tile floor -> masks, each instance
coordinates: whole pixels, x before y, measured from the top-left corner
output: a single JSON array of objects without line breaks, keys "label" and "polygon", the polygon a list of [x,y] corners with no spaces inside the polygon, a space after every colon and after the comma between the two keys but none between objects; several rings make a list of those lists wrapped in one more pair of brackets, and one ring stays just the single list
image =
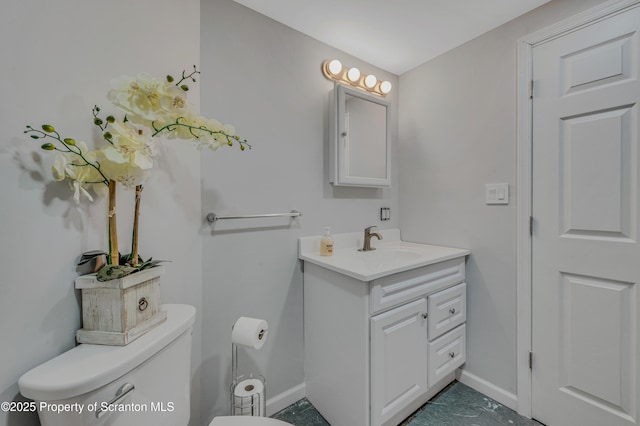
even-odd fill
[{"label": "tile floor", "polygon": [[[512,410],[459,382],[454,382],[402,423],[401,426],[515,426],[542,426],[540,423],[520,416]],[[306,398],[277,413],[273,417],[296,426],[331,426],[327,422]]]}]

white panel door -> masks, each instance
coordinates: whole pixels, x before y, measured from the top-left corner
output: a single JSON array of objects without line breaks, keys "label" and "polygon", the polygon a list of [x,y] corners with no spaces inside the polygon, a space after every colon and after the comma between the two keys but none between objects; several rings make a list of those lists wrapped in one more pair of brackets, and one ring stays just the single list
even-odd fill
[{"label": "white panel door", "polygon": [[533,182],[532,295],[533,331],[532,416],[550,426],[622,426],[638,424],[639,384],[638,282],[640,278],[640,247],[638,243],[639,155],[638,149],[640,84],[638,80],[639,56],[640,7],[636,7],[533,48]]},{"label": "white panel door", "polygon": [[371,426],[377,426],[383,424],[417,398],[428,390],[427,371],[427,300],[423,298],[417,300],[372,317],[371,323]]}]

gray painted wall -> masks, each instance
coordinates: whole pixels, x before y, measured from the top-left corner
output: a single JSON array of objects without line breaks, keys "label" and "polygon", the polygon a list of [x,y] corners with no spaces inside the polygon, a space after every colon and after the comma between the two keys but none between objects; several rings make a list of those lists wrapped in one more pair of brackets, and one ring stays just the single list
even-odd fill
[{"label": "gray painted wall", "polygon": [[[270,338],[261,350],[240,353],[240,366],[243,371],[261,373],[267,378],[267,393],[270,398],[303,382],[303,352],[302,275],[297,257],[297,237],[321,234],[324,226],[331,226],[333,233],[358,231],[371,224],[387,228],[398,227],[398,180],[395,159],[393,163],[392,187],[388,189],[356,188],[334,188],[328,182],[328,94],[334,85],[321,74],[321,65],[325,59],[335,58],[397,84],[397,78],[254,12],[230,0],[202,0],[201,34],[203,81],[201,86],[202,112],[234,124],[239,134],[248,139],[253,146],[252,151],[225,153],[202,152],[202,202],[204,211],[214,211],[220,215],[280,212],[298,208],[304,215],[290,227],[287,219],[218,222],[214,228],[203,227],[203,397],[202,420],[227,412],[230,376],[231,326],[240,315],[265,318],[270,324]],[[395,157],[397,144],[397,89],[388,96],[393,106],[392,136]],[[379,209],[382,205],[391,207],[392,221],[379,222]]]},{"label": "gray painted wall", "polygon": [[[17,380],[24,372],[73,347],[81,319],[79,292],[73,289],[75,259],[81,252],[93,249],[106,249],[106,203],[102,200],[76,207],[68,184],[52,182],[51,168],[52,156],[40,150],[38,143],[22,133],[25,125],[53,124],[66,136],[91,143],[97,140],[90,110],[97,102],[106,112],[110,107],[106,97],[110,80],[122,74],[132,75],[144,71],[161,76],[169,72],[178,73],[200,62],[200,0],[153,0],[100,2],[76,0],[25,0],[4,5],[0,18],[0,55],[3,59],[0,82],[3,100],[0,104],[0,127],[4,131],[0,147],[0,271],[0,402],[18,398]],[[145,188],[142,199],[140,249],[143,256],[171,260],[162,279],[162,297],[165,302],[193,304],[200,312],[194,329],[192,367],[193,395],[199,395],[200,335],[202,289],[200,179],[200,154],[191,146],[166,140],[162,145],[158,164]],[[130,240],[133,193],[119,191],[119,238],[124,253]],[[36,416],[19,413],[0,413],[0,425],[20,425],[37,424]],[[192,424],[199,424],[199,399],[192,399]],[[188,97],[193,104],[199,104],[199,91],[195,89]]]},{"label": "gray painted wall", "polygon": [[[555,0],[400,76],[400,93],[399,150],[401,227],[403,238],[414,241],[468,248],[472,253],[467,263],[467,359],[465,370],[512,394],[516,392],[516,182],[516,67],[517,39],[602,2],[598,0]],[[512,202],[506,206],[484,205],[485,183],[509,182]]]}]

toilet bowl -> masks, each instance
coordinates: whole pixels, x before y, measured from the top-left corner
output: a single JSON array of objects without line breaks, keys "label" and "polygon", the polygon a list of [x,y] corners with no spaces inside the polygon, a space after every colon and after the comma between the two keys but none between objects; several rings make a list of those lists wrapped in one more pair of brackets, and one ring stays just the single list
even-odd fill
[{"label": "toilet bowl", "polygon": [[[191,333],[196,311],[192,305],[163,305],[162,309],[167,312],[167,320],[126,346],[113,346],[82,344],[33,369],[22,376],[18,383],[22,395],[35,401],[42,426],[102,426],[159,425],[186,426],[190,420]],[[223,417],[214,418],[210,426],[285,426],[290,424],[273,419],[257,417]]]},{"label": "toilet bowl", "polygon": [[221,417],[217,417],[213,419],[209,426],[275,426],[292,426],[291,424],[278,420],[270,418],[260,417],[234,416],[223,416]]}]

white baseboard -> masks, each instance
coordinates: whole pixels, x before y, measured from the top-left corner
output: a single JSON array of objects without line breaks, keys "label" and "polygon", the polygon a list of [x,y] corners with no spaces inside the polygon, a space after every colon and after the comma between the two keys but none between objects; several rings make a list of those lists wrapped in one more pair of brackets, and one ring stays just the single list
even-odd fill
[{"label": "white baseboard", "polygon": [[[484,379],[465,370],[458,369],[456,372],[456,379],[460,382],[485,395],[491,398],[512,410],[517,411],[517,396],[514,394]],[[306,396],[306,388],[304,382],[268,399],[267,400],[267,416],[270,416],[288,407]]]},{"label": "white baseboard", "polygon": [[270,398],[267,398],[266,409],[268,417],[278,412],[305,397],[306,395],[305,382],[298,385]]},{"label": "white baseboard", "polygon": [[517,412],[517,395],[497,386],[490,382],[464,370],[458,369],[456,372],[456,377],[458,381],[491,398],[505,406]]}]

